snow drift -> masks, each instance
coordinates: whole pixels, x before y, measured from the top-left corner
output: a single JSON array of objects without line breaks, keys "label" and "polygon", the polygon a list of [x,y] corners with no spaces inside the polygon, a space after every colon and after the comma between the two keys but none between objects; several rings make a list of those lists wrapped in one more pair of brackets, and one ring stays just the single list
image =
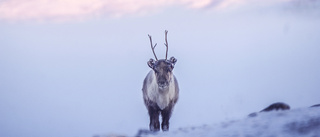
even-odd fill
[{"label": "snow drift", "polygon": [[[239,120],[228,121],[217,124],[197,126],[193,127],[186,127],[177,129],[173,129],[168,132],[158,132],[154,133],[147,130],[139,130],[136,136],[147,137],[206,137],[320,137],[320,107],[312,107],[310,108],[304,108],[282,111],[262,112],[253,117],[247,117],[243,119]],[[98,137],[104,137],[103,135]]]}]

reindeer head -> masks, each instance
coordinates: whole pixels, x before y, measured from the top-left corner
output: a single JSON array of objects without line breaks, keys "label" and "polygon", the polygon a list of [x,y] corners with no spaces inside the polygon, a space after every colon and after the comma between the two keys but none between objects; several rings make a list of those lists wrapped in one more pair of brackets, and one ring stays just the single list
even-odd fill
[{"label": "reindeer head", "polygon": [[173,57],[172,57],[168,60],[167,61],[168,48],[167,35],[168,31],[166,29],[165,34],[165,42],[167,43],[163,44],[166,46],[166,57],[167,58],[158,60],[154,50],[157,44],[156,43],[153,47],[152,40],[152,39],[150,35],[148,35],[150,40],[152,50],[156,60],[152,59],[150,59],[147,63],[150,68],[155,72],[157,83],[159,87],[159,88],[163,89],[168,88],[169,85],[173,78],[173,74],[172,72],[174,68],[174,66],[177,61],[177,59]]}]

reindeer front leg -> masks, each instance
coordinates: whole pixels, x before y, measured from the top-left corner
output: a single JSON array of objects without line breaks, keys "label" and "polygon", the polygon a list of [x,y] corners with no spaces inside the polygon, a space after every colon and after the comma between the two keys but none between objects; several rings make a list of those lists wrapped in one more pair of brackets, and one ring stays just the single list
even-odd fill
[{"label": "reindeer front leg", "polygon": [[160,124],[159,119],[160,109],[157,107],[153,105],[152,105],[148,107],[148,110],[150,118],[150,122],[149,127],[150,131],[159,131],[160,129]]}]

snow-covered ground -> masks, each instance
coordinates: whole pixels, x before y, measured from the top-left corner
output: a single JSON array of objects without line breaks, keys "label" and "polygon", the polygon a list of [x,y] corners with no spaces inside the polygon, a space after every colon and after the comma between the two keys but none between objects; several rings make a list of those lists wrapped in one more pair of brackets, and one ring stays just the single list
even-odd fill
[{"label": "snow-covered ground", "polygon": [[215,122],[207,122],[208,125],[197,126],[191,127],[185,127],[177,129],[173,129],[169,132],[147,133],[143,133],[137,136],[156,137],[168,136],[173,137],[320,137],[320,107],[314,107],[310,108],[304,108],[282,111],[275,111],[258,113],[258,115],[254,117],[247,117],[242,119],[236,120],[226,121],[221,123],[209,124]]}]

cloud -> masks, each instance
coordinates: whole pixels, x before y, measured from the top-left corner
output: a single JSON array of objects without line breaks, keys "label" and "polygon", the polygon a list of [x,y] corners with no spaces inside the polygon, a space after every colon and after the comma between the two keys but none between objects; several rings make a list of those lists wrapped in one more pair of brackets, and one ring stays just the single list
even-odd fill
[{"label": "cloud", "polygon": [[0,18],[7,20],[27,20],[31,19],[36,20],[44,20],[48,19],[55,20],[83,19],[99,16],[106,16],[117,17],[125,15],[136,14],[140,14],[146,12],[159,10],[159,9],[174,5],[181,5],[193,8],[200,8],[211,2],[211,0],[180,0],[176,1],[172,0],[158,0],[154,1],[148,0],[7,0],[0,2]]},{"label": "cloud", "polygon": [[[90,18],[103,17],[120,17],[128,15],[140,15],[153,13],[171,6],[175,6],[184,7],[190,9],[201,9],[210,7],[212,9],[217,9],[219,10],[246,4],[254,2],[261,3],[261,0],[4,0],[0,2],[0,19],[5,20],[13,21],[26,20],[39,20],[37,21],[48,20],[62,21],[69,20],[81,20]],[[293,1],[291,0],[268,0],[268,3],[272,2],[287,1]]]}]

